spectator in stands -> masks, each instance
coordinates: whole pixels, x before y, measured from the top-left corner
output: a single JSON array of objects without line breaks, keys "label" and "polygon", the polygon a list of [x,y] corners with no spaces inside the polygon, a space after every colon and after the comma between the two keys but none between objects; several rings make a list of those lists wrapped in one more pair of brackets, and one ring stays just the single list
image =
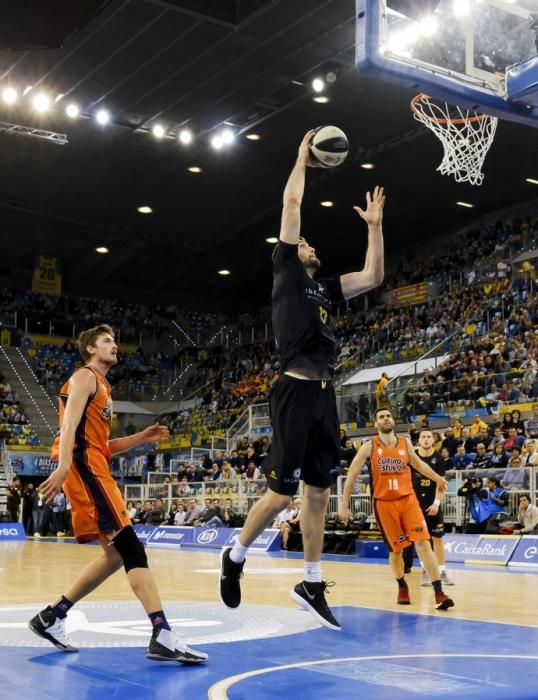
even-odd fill
[{"label": "spectator in stands", "polygon": [[184,524],[187,516],[187,511],[184,502],[180,500],[178,501],[176,510],[174,514],[173,525],[180,526]]},{"label": "spectator in stands", "polygon": [[525,431],[525,427],[524,423],[521,418],[521,412],[517,409],[515,409],[511,412],[512,416],[512,424],[516,429],[517,435],[524,435]]},{"label": "spectator in stands", "polygon": [[490,457],[486,450],[484,443],[478,443],[477,447],[477,451],[475,456],[469,466],[473,469],[485,469],[489,468],[490,464]]},{"label": "spectator in stands", "polygon": [[489,451],[493,451],[497,445],[504,445],[505,439],[503,435],[500,427],[496,427],[489,443],[488,448]]},{"label": "spectator in stands", "polygon": [[476,413],[474,417],[474,420],[469,429],[471,437],[478,436],[478,433],[482,430],[487,430],[487,425],[481,418],[480,414]]},{"label": "spectator in stands", "polygon": [[22,501],[23,504],[22,509],[22,520],[26,535],[30,536],[34,534],[33,525],[33,517],[32,513],[36,494],[33,482],[29,482],[23,490]]},{"label": "spectator in stands", "polygon": [[13,522],[15,523],[19,521],[19,514],[22,495],[22,485],[19,477],[15,477],[12,482],[7,488],[7,510]]},{"label": "spectator in stands", "polygon": [[151,500],[146,500],[144,503],[140,512],[140,524],[149,524],[149,515],[153,508]]},{"label": "spectator in stands", "polygon": [[359,396],[357,414],[357,423],[359,428],[364,428],[370,419],[370,402],[367,394],[363,393]]},{"label": "spectator in stands", "polygon": [[[129,501],[126,505],[127,513],[133,524],[134,524],[137,513],[137,508],[133,502]],[[141,506],[141,502],[139,502],[140,504]]]},{"label": "spectator in stands", "polygon": [[144,510],[142,501],[137,501],[135,505],[135,512],[134,517],[131,518],[133,524],[140,524],[145,522],[146,515],[146,511]]},{"label": "spectator in stands", "polygon": [[289,537],[294,532],[300,532],[301,499],[294,499],[293,503],[294,511],[293,516],[283,523],[281,530],[282,536],[282,550],[288,550]]},{"label": "spectator in stands", "polygon": [[510,427],[512,427],[512,417],[511,413],[507,412],[503,414],[502,430],[504,437],[508,437],[509,432],[508,432]]},{"label": "spectator in stands", "polygon": [[519,530],[521,534],[536,533],[538,532],[538,507],[530,502],[529,496],[523,493],[519,498],[518,520],[518,524],[515,525],[515,529]]},{"label": "spectator in stands", "polygon": [[511,453],[512,448],[515,447],[521,448],[524,443],[524,438],[522,435],[520,436],[517,435],[515,427],[508,427],[508,436],[504,443],[504,447],[507,452]]},{"label": "spectator in stands", "polygon": [[501,483],[504,488],[511,490],[520,490],[528,487],[527,471],[522,466],[522,459],[518,456],[512,456],[509,461],[509,467],[505,473]]},{"label": "spectator in stands", "polygon": [[444,434],[444,438],[441,445],[441,451],[446,448],[451,458],[456,452],[458,444],[458,440],[454,436],[454,431],[452,427],[448,426],[445,430]]},{"label": "spectator in stands", "polygon": [[247,464],[245,471],[243,473],[243,477],[248,480],[257,480],[260,476],[261,473],[259,468],[256,465],[254,461],[250,460]]},{"label": "spectator in stands", "polygon": [[466,453],[464,445],[460,444],[457,449],[456,453],[453,458],[453,468],[460,470],[467,469],[472,461],[472,456]]},{"label": "spectator in stands", "polygon": [[205,473],[200,467],[193,463],[190,463],[187,468],[186,472],[187,482],[199,482],[203,481],[203,476],[204,478]]},{"label": "spectator in stands", "polygon": [[146,524],[156,525],[156,526],[164,524],[167,519],[167,517],[162,498],[156,498],[153,502],[149,511],[146,520]]},{"label": "spectator in stands", "polygon": [[[273,526],[280,529],[282,541],[282,549],[286,549],[290,531],[287,531],[287,525],[289,521],[296,518],[299,512],[298,506],[296,504],[294,499],[276,516]],[[284,532],[287,532],[285,541],[284,538]]]},{"label": "spectator in stands", "polygon": [[221,518],[225,527],[238,527],[240,523],[239,515],[234,508],[232,502],[230,498],[225,499],[224,507],[222,511]]},{"label": "spectator in stands", "polygon": [[212,500],[206,498],[206,506],[194,523],[195,526],[200,526],[215,527],[219,528],[223,526],[223,522],[221,518],[221,513],[220,500],[216,498]]},{"label": "spectator in stands", "polygon": [[237,475],[235,471],[232,467],[228,460],[225,460],[223,464],[222,471],[220,475],[219,480],[225,481],[232,480],[237,480]]},{"label": "spectator in stands", "polygon": [[36,489],[36,494],[33,509],[33,525],[34,537],[40,537],[46,534],[50,517],[50,507],[46,504],[40,491]]},{"label": "spectator in stands", "polygon": [[352,439],[347,438],[344,446],[340,451],[340,459],[344,467],[349,467],[353,459],[357,452],[356,448],[354,446]]},{"label": "spectator in stands", "polygon": [[453,459],[449,452],[448,448],[442,446],[441,453],[441,465],[445,472],[454,468]]},{"label": "spectator in stands", "polygon": [[191,495],[192,490],[188,482],[186,474],[179,481],[179,483],[175,490],[175,495],[180,498],[185,498]]},{"label": "spectator in stands", "polygon": [[466,453],[470,453],[474,452],[475,448],[475,443],[473,439],[470,434],[470,429],[467,427],[463,427],[461,431],[460,443],[464,446]]},{"label": "spectator in stands", "polygon": [[508,466],[508,457],[504,449],[503,444],[497,444],[490,455],[489,460],[489,468],[504,469]]},{"label": "spectator in stands", "polygon": [[376,410],[380,410],[382,408],[390,408],[390,401],[389,401],[386,389],[389,382],[389,378],[386,372],[383,372],[376,386],[375,394],[376,406]]},{"label": "spectator in stands", "polygon": [[184,525],[193,525],[194,523],[199,517],[203,509],[198,503],[196,499],[193,498],[188,501],[187,508],[187,513],[184,520]]},{"label": "spectator in stands", "polygon": [[462,423],[461,419],[457,418],[455,418],[453,422],[453,431],[454,437],[457,441],[461,439],[461,433],[464,427],[463,423]]},{"label": "spectator in stands", "polygon": [[490,519],[498,513],[506,509],[508,502],[508,495],[505,490],[501,486],[498,477],[488,477],[486,481],[487,489],[481,489],[476,491],[471,497],[470,512],[476,525],[473,529],[475,532],[482,533],[486,532]]},{"label": "spectator in stands", "polygon": [[532,416],[526,421],[525,426],[525,435],[529,438],[538,439],[538,403],[533,405]]},{"label": "spectator in stands", "polygon": [[53,535],[60,536],[65,535],[65,521],[66,499],[62,490],[54,498],[51,505],[51,531]]},{"label": "spectator in stands", "polygon": [[496,430],[501,428],[502,422],[501,424],[500,416],[499,412],[495,411],[490,415],[492,419],[488,426],[488,432],[489,436],[493,438]]}]

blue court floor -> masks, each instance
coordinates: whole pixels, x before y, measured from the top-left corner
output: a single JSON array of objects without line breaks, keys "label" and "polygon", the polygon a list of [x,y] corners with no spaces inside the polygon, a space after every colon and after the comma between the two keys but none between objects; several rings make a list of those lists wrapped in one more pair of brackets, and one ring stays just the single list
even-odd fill
[{"label": "blue court floor", "polygon": [[265,700],[269,698],[323,700],[330,698],[362,698],[390,700],[409,698],[529,699],[538,697],[538,630],[503,624],[478,622],[348,607],[334,609],[346,626],[340,633],[320,628],[285,636],[202,645],[211,657],[205,667],[173,666],[147,661],[141,647],[82,648],[78,654],[64,654],[48,648],[0,647],[0,681],[2,698],[24,698],[28,700],[49,698],[101,700],[112,698],[136,700],[224,698]]}]

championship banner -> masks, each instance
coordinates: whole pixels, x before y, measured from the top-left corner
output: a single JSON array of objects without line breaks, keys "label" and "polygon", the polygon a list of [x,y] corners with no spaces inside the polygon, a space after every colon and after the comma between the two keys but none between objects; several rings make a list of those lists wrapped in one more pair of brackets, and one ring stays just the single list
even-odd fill
[{"label": "championship banner", "polygon": [[62,276],[61,278],[59,260],[54,257],[39,255],[36,258],[32,281],[32,292],[52,295],[57,296],[61,296]]},{"label": "championship banner", "polygon": [[[51,460],[50,455],[46,454],[34,455],[36,454],[16,454],[10,453],[10,463],[15,475],[22,476],[48,476],[58,465],[57,461]],[[44,449],[41,446],[41,451]]]},{"label": "championship banner", "polygon": [[507,565],[520,540],[520,536],[504,535],[476,535],[454,534],[448,533],[443,538],[443,542],[446,560],[450,562],[463,562],[471,564]]},{"label": "championship banner", "polygon": [[531,568],[538,568],[538,535],[523,535],[519,540],[508,566]]},{"label": "championship banner", "polygon": [[425,303],[428,299],[426,282],[422,282],[402,287],[395,289],[389,290],[387,294],[387,305],[393,307],[397,307],[413,305]]}]

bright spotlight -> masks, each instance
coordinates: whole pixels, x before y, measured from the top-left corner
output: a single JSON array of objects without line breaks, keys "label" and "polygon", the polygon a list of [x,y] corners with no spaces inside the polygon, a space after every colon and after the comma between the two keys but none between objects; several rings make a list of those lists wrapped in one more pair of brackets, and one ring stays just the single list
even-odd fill
[{"label": "bright spotlight", "polygon": [[44,94],[40,92],[33,100],[33,106],[36,111],[41,112],[46,112],[50,105],[50,101],[48,97]]},{"label": "bright spotlight", "polygon": [[184,129],[180,131],[179,135],[179,139],[181,143],[186,145],[191,143],[193,139],[193,135],[191,131],[187,129]]},{"label": "bright spotlight", "polygon": [[104,125],[108,123],[110,119],[110,115],[108,111],[104,109],[100,109],[96,114],[95,117],[97,121],[99,124]]},{"label": "bright spotlight", "polygon": [[324,81],[320,78],[315,78],[312,83],[312,87],[315,92],[319,93],[323,92],[325,85]]},{"label": "bright spotlight", "polygon": [[420,33],[422,36],[429,37],[433,36],[436,32],[438,28],[438,23],[436,19],[432,16],[428,16],[419,21]]},{"label": "bright spotlight", "polygon": [[234,142],[235,138],[235,134],[234,133],[231,129],[227,128],[222,131],[221,136],[223,143],[228,145]]},{"label": "bright spotlight", "polygon": [[165,130],[163,126],[159,124],[155,124],[152,128],[152,132],[155,137],[160,139],[161,137],[162,139],[165,134]]},{"label": "bright spotlight", "polygon": [[79,116],[80,111],[78,105],[71,103],[66,108],[66,112],[67,116],[71,118],[75,118]]},{"label": "bright spotlight", "polygon": [[219,150],[223,147],[224,143],[223,138],[218,135],[214,135],[211,140],[211,144],[214,149]]},{"label": "bright spotlight", "polygon": [[13,104],[17,99],[17,93],[15,89],[10,87],[6,88],[2,91],[2,98],[5,103],[9,104]]},{"label": "bright spotlight", "polygon": [[470,9],[470,0],[454,0],[453,5],[453,12],[456,17],[461,17],[465,16],[469,13]]},{"label": "bright spotlight", "polygon": [[328,96],[324,95],[320,95],[313,98],[313,101],[319,104],[326,104],[330,102],[330,98]]}]

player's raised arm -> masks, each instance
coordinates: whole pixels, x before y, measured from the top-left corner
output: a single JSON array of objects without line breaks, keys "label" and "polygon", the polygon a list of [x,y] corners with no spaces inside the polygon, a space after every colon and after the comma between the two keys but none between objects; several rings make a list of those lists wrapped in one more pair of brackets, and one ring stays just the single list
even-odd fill
[{"label": "player's raised arm", "polygon": [[299,243],[301,221],[300,216],[300,209],[304,193],[306,167],[316,167],[310,158],[309,144],[315,133],[313,129],[306,133],[299,148],[297,160],[291,172],[286,185],[283,196],[283,208],[281,221],[280,240],[286,243],[295,245]]},{"label": "player's raised arm", "polygon": [[357,478],[371,454],[371,442],[366,442],[360,447],[351,464],[347,474],[342,497],[342,503],[339,512],[339,519],[346,524],[351,518],[351,511],[349,506],[350,500],[355,484]]},{"label": "player's raised arm", "polygon": [[346,274],[340,277],[343,295],[347,299],[354,297],[380,285],[384,277],[384,247],[382,225],[382,220],[385,197],[383,187],[376,186],[373,193],[367,192],[366,197],[366,209],[364,210],[357,206],[353,208],[368,225],[368,244],[364,268],[360,271]]}]

